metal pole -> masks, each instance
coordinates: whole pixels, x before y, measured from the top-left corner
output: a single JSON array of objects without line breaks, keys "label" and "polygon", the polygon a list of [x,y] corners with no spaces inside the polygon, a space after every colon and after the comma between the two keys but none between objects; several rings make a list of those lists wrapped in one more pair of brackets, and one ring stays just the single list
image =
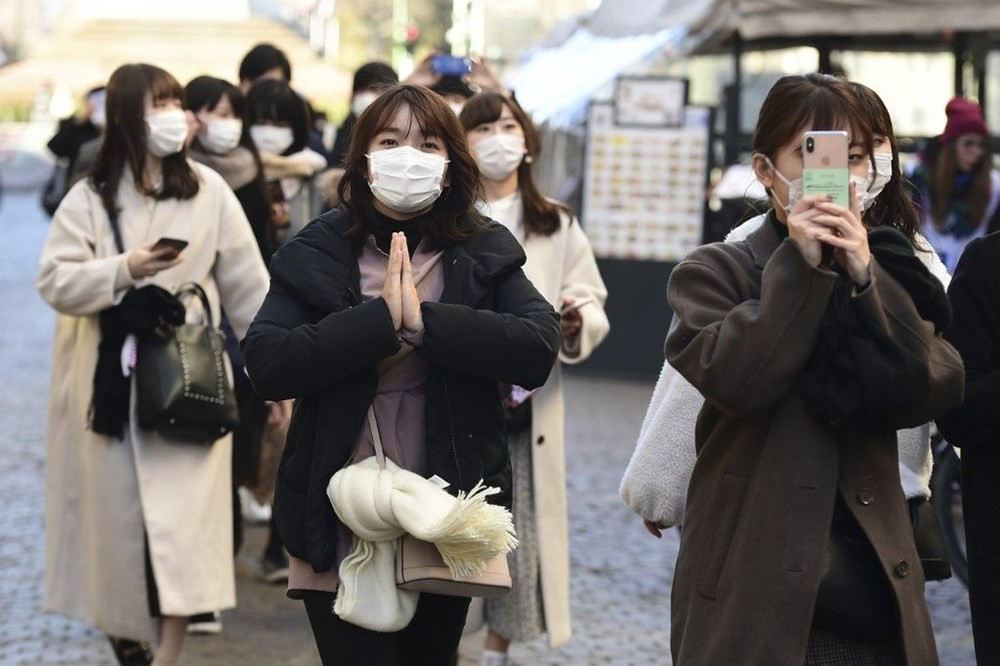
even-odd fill
[{"label": "metal pole", "polygon": [[403,76],[404,69],[408,74],[411,68],[408,56],[405,48],[406,30],[409,21],[408,6],[408,0],[393,0],[392,19],[392,36],[393,40],[392,51],[393,67]]},{"label": "metal pole", "polygon": [[726,115],[725,148],[724,153],[726,166],[732,164],[737,160],[740,148],[742,95],[742,69],[741,58],[743,51],[742,39],[738,32],[734,32],[732,39],[731,52],[733,60],[733,80],[730,93],[725,100],[726,106]]}]

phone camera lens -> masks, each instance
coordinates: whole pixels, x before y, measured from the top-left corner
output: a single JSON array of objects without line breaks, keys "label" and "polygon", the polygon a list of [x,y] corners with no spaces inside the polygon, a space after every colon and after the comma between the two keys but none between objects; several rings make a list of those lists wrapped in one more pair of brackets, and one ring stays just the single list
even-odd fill
[{"label": "phone camera lens", "polygon": [[806,151],[811,153],[814,149],[814,140],[811,136],[806,139]]}]

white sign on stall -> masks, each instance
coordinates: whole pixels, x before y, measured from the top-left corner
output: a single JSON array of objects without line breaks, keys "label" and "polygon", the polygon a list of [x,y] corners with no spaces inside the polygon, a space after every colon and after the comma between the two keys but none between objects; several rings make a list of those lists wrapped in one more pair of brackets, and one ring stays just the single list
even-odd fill
[{"label": "white sign on stall", "polygon": [[683,124],[675,127],[625,126],[616,123],[616,109],[613,103],[594,103],[588,115],[583,220],[588,237],[597,257],[673,262],[679,261],[703,241],[703,219],[708,163],[710,109],[701,107],[684,107]]}]

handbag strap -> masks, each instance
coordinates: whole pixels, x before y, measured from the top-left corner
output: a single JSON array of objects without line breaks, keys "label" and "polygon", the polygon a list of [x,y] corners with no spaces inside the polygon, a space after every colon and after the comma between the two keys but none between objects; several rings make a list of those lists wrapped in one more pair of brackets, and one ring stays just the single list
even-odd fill
[{"label": "handbag strap", "polygon": [[368,409],[367,416],[370,430],[372,437],[377,462],[380,469],[384,470],[386,466],[384,452],[374,411],[373,404]]},{"label": "handbag strap", "polygon": [[123,241],[118,221],[118,211],[112,207],[105,206],[115,242],[116,247],[119,253],[125,253]]},{"label": "handbag strap", "polygon": [[197,296],[201,302],[204,313],[206,325],[210,328],[215,328],[209,300],[206,293],[200,284],[192,281],[182,284],[180,288],[176,291],[175,296],[179,298],[185,294],[191,293]]}]

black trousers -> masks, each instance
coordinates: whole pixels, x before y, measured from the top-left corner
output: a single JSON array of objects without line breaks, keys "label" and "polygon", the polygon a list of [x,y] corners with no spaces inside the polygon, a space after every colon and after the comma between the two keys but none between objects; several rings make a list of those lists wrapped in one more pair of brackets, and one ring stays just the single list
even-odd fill
[{"label": "black trousers", "polygon": [[979,664],[1000,664],[1000,563],[1000,513],[996,509],[996,481],[1000,474],[1000,452],[993,448],[972,445],[962,448],[961,471],[962,498],[969,571],[969,593],[976,657]]},{"label": "black trousers", "polygon": [[381,633],[365,629],[344,621],[331,611],[336,595],[332,593],[311,591],[306,593],[303,599],[322,662],[326,666],[450,666],[454,661],[470,602],[470,598],[421,594],[414,617],[406,628],[396,633]]}]

